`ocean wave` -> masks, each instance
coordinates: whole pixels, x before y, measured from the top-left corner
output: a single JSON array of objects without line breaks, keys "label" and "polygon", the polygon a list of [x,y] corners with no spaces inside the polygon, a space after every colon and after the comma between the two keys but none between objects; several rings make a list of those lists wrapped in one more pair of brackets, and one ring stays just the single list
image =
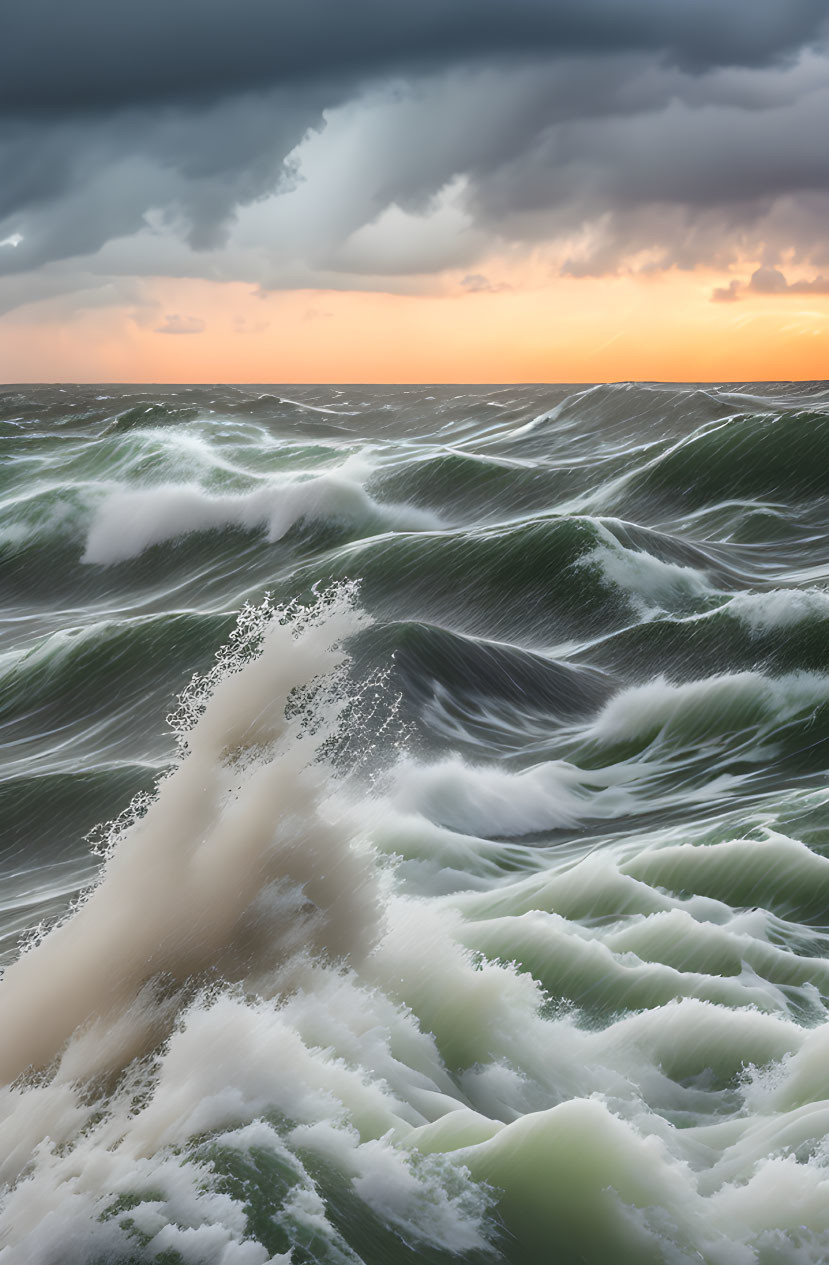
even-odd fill
[{"label": "ocean wave", "polygon": [[[15,745],[17,760],[38,748],[54,751],[60,729],[63,747],[71,744],[75,756],[106,753],[111,757],[159,755],[159,744],[149,744],[146,736],[156,728],[154,721],[167,702],[191,676],[195,666],[209,661],[216,643],[232,626],[232,616],[184,611],[98,621],[62,629],[24,649],[0,659],[0,722],[6,743]],[[103,717],[101,711],[115,695],[118,700],[118,708]]]},{"label": "ocean wave", "polygon": [[713,605],[708,600],[700,604],[704,609],[685,613],[681,609],[670,613],[642,605],[642,622],[610,633],[590,648],[589,661],[633,682],[652,680],[656,663],[661,674],[677,684],[717,674],[731,674],[759,669],[771,676],[803,671],[824,674],[829,670],[829,646],[824,630],[829,611],[822,590],[777,589],[766,592],[744,592],[728,597],[722,592]]},{"label": "ocean wave", "polygon": [[758,635],[790,629],[805,622],[829,620],[829,592],[823,589],[809,588],[805,589],[777,589],[762,593],[742,593],[732,598],[724,609],[727,614],[736,618],[753,633]]},{"label": "ocean wave", "polygon": [[623,815],[630,811],[635,798],[623,784],[633,773],[620,770],[587,772],[563,761],[545,763],[523,772],[513,773],[488,766],[475,768],[456,757],[432,765],[404,766],[399,772],[395,803],[401,811],[420,811],[436,823],[468,834],[498,837],[515,837],[572,825],[582,820]]},{"label": "ocean wave", "polygon": [[666,383],[621,382],[596,384],[571,393],[552,408],[539,415],[512,434],[517,436],[529,435],[540,430],[558,430],[576,427],[581,435],[598,435],[604,443],[619,429],[633,424],[639,433],[653,437],[653,431],[648,423],[663,427],[679,424],[684,429],[726,416],[734,411],[734,402],[715,389],[689,388]]},{"label": "ocean wave", "polygon": [[744,672],[718,676],[680,684],[672,684],[663,678],[622,691],[609,701],[591,725],[592,735],[604,742],[613,743],[630,738],[652,741],[657,734],[667,737],[677,729],[688,742],[721,732],[721,725],[733,734],[746,727],[783,723],[790,718],[808,712],[829,700],[829,675],[804,672],[769,678],[757,673]]},{"label": "ocean wave", "polygon": [[[644,533],[634,541],[627,525],[617,520],[564,514],[489,527],[434,531],[416,537],[403,535],[357,542],[324,559],[316,574],[320,580],[360,578],[366,602],[395,619],[429,620],[469,634],[522,641],[531,648],[553,648],[559,641],[623,627],[641,615],[642,604],[658,594],[666,606],[685,610],[706,605],[717,592],[705,576],[682,564],[665,563],[647,548],[660,548],[658,533]],[[691,551],[694,561],[706,559],[699,551]],[[713,558],[709,564],[715,576],[719,570]]]},{"label": "ocean wave", "polygon": [[214,494],[195,484],[164,485],[141,489],[122,489],[112,493],[101,503],[90,526],[82,560],[88,564],[111,565],[136,557],[152,546],[175,540],[192,533],[236,527],[249,531],[264,530],[269,543],[278,541],[301,522],[340,522],[355,530],[388,526],[413,530],[434,528],[437,524],[433,516],[406,506],[381,506],[370,498],[361,485],[344,474],[326,474],[300,481],[265,485],[244,493]]},{"label": "ocean wave", "polygon": [[359,660],[388,670],[390,684],[417,706],[430,706],[430,721],[436,722],[435,707],[439,706],[456,717],[479,715],[479,719],[494,705],[514,709],[516,725],[530,723],[532,716],[570,720],[591,715],[614,689],[614,680],[601,672],[502,643],[472,637],[421,622],[393,622],[370,630],[351,648]]},{"label": "ocean wave", "polygon": [[773,678],[746,672],[674,685],[662,679],[616,692],[585,725],[564,731],[571,758],[542,761],[515,773],[487,763],[476,768],[456,756],[432,764],[402,765],[394,801],[402,811],[423,813],[435,823],[474,836],[517,837],[604,820],[622,822],[667,808],[686,809],[690,803],[732,795],[744,778],[781,759],[788,750],[795,758],[804,745],[825,744],[829,735],[829,676],[804,672]]},{"label": "ocean wave", "polygon": [[751,499],[781,503],[824,497],[826,487],[822,472],[829,457],[829,412],[803,409],[784,413],[737,415],[712,424],[673,445],[634,474],[619,492],[621,502],[649,500],[680,504],[687,508]]},{"label": "ocean wave", "polygon": [[[5,1265],[170,1260],[226,1265],[315,1260],[329,1265],[564,1261],[728,1265],[818,1265],[825,1260],[827,1135],[829,642],[825,572],[825,492],[819,485],[825,386],[621,384],[598,388],[392,388],[106,387],[0,391],[16,434],[4,440],[3,523],[15,529],[3,548],[0,671],[7,766],[3,787],[0,1026],[0,1257]],[[79,565],[80,548],[108,504],[94,546],[124,563]],[[193,671],[201,672],[167,731],[161,717]],[[135,408],[136,425],[103,435],[109,421]],[[208,663],[247,598],[232,640]]]},{"label": "ocean wave", "polygon": [[[479,522],[507,513],[517,515],[534,509],[540,511],[563,498],[573,495],[575,470],[569,468],[557,469],[524,461],[453,450],[435,452],[415,461],[411,460],[392,470],[379,472],[375,477],[376,486],[388,498],[405,497],[406,501],[444,513],[449,506],[453,515],[467,517],[474,514]],[[589,482],[589,475],[582,474],[581,483]]]},{"label": "ocean wave", "polygon": [[[152,402],[136,404],[120,413],[105,427],[104,434],[116,434],[140,428],[153,428],[162,426],[182,424],[192,421],[198,416],[199,409],[194,404],[172,407],[168,404]],[[98,397],[108,399],[112,397]]]},{"label": "ocean wave", "polygon": [[[314,1220],[323,1238],[338,1238],[305,1165],[335,1167],[374,1233],[396,1233],[455,1252],[486,1246],[487,1194],[438,1158],[417,1164],[386,1135],[425,1120],[414,1104],[449,1096],[452,1088],[431,1041],[397,1002],[374,994],[352,974],[381,936],[379,875],[346,810],[335,808],[334,787],[314,767],[344,712],[341,642],[362,625],[349,593],[326,594],[311,611],[246,610],[233,640],[210,673],[184,693],[176,722],[181,759],[157,790],[117,823],[99,882],[66,920],[29,946],[0,982],[4,1038],[0,1076],[9,1083],[30,1065],[53,1065],[49,1081],[0,1092],[0,1120],[12,1147],[0,1160],[0,1173],[8,1186],[0,1215],[8,1259],[43,1259],[56,1249],[50,1212],[59,1209],[65,1235],[67,1180],[75,1191],[71,1220],[83,1251],[121,1254],[151,1241],[153,1252],[181,1249],[206,1260],[264,1261],[271,1254],[250,1244],[247,1215],[215,1179],[229,1155],[274,1154],[287,1183],[277,1237],[286,1247]],[[104,1112],[73,1086],[114,1072],[163,1040],[176,1021],[178,1028],[148,1074],[143,1107],[136,1113],[133,1081],[115,1089]],[[231,992],[198,995],[212,976],[258,992],[258,1003]],[[406,1045],[414,1067],[398,1061]],[[41,1211],[34,1221],[28,1212],[34,1198]],[[50,1141],[37,1147],[45,1124]],[[385,1067],[390,1089],[378,1086]]]},{"label": "ocean wave", "polygon": [[615,541],[598,546],[580,560],[582,566],[596,567],[608,581],[634,600],[643,615],[660,610],[682,611],[699,607],[701,599],[709,599],[716,591],[707,573],[693,567],[665,561],[643,550],[630,550]]}]

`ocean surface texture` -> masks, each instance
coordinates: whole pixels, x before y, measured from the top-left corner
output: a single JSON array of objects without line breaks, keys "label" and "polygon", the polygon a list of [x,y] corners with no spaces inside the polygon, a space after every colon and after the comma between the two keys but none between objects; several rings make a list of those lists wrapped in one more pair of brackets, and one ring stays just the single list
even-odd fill
[{"label": "ocean surface texture", "polygon": [[0,717],[4,776],[0,788],[0,1265],[90,1265],[151,1261],[197,1265],[449,1265],[692,1265],[815,1265],[829,1258],[829,397],[826,384],[691,386],[4,388],[0,391]]}]

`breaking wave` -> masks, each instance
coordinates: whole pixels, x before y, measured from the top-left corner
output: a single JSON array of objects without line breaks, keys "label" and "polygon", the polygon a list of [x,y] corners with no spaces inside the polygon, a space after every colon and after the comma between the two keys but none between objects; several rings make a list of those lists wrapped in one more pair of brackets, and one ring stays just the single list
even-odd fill
[{"label": "breaking wave", "polygon": [[0,933],[0,1260],[1,1264],[378,1265],[561,1261],[562,1265],[818,1265],[827,1257],[829,905],[829,539],[820,462],[829,398],[819,383],[691,388],[622,383],[592,388],[176,388],[168,392],[47,388],[4,393],[0,573],[7,598],[0,626],[0,720],[7,763],[0,799],[5,831]]}]

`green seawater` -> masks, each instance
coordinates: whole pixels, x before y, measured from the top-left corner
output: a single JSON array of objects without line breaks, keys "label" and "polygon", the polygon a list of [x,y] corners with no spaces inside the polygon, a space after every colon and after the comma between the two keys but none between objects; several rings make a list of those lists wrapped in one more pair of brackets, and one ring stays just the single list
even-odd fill
[{"label": "green seawater", "polygon": [[8,387],[0,389],[0,1148],[0,1265],[265,1265],[449,1265],[644,1265],[817,1265],[829,1256],[829,394],[826,383],[627,384],[587,386]]}]

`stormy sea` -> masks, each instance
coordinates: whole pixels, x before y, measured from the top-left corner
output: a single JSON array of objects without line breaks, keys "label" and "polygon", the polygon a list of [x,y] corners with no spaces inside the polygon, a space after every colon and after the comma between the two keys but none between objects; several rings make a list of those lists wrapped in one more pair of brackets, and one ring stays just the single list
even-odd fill
[{"label": "stormy sea", "polygon": [[0,954],[0,1264],[5,1265],[262,1265],[270,1260],[301,1265],[537,1265],[805,1265],[829,1258],[829,393],[826,383],[626,384],[563,387],[7,387],[0,390]]}]

